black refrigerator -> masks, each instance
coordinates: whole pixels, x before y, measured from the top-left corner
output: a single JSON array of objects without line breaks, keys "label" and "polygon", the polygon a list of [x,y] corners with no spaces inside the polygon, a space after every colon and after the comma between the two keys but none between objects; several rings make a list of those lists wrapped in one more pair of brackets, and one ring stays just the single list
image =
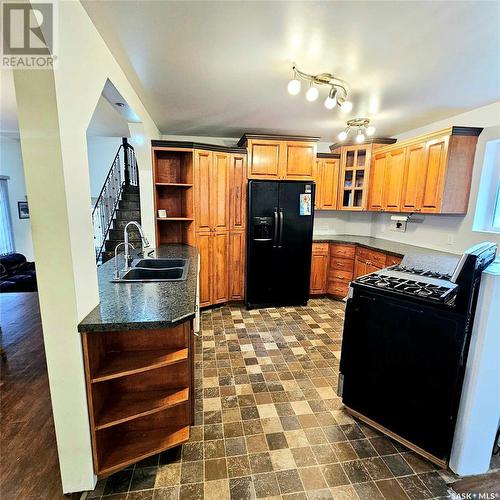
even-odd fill
[{"label": "black refrigerator", "polygon": [[314,182],[294,181],[270,181],[250,180],[248,184],[247,265],[245,301],[247,308],[301,305],[306,305],[309,295],[315,187]]}]

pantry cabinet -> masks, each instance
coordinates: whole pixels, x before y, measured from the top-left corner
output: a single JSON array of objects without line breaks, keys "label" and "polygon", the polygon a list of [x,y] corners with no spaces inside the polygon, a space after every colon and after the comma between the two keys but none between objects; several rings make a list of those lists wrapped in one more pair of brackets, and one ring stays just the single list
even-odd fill
[{"label": "pantry cabinet", "polygon": [[248,178],[264,180],[314,180],[317,145],[318,137],[259,135],[246,134],[238,141],[238,146],[246,147],[248,151]]},{"label": "pantry cabinet", "polygon": [[371,167],[368,210],[387,211],[416,212],[438,214],[463,214],[467,213],[474,156],[478,137],[483,129],[470,127],[451,127],[437,132],[401,141],[396,144],[379,148],[374,155]]}]

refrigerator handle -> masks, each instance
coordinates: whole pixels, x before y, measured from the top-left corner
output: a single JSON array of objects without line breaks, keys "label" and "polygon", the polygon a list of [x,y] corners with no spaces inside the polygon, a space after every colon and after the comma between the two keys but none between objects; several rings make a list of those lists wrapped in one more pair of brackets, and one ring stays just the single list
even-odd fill
[{"label": "refrigerator handle", "polygon": [[283,209],[280,208],[279,212],[280,226],[279,237],[278,248],[281,248],[282,244],[282,240],[284,225],[284,216]]},{"label": "refrigerator handle", "polygon": [[278,215],[277,208],[275,208],[274,213],[274,233],[273,244],[273,248],[275,248],[277,247],[278,235]]}]

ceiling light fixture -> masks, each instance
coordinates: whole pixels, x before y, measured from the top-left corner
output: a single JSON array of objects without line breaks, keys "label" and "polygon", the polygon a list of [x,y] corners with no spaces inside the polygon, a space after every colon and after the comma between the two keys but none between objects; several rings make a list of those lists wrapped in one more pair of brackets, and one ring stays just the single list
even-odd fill
[{"label": "ceiling light fixture", "polygon": [[288,92],[292,95],[297,95],[301,89],[301,83],[299,78],[309,82],[310,86],[306,93],[306,99],[311,102],[315,101],[318,97],[319,93],[317,86],[326,85],[330,87],[328,95],[324,102],[325,107],[330,110],[338,104],[343,113],[351,112],[353,105],[348,99],[347,83],[335,77],[329,73],[323,73],[315,75],[308,74],[300,71],[294,63],[292,67],[293,73],[293,77],[288,84]]},{"label": "ceiling light fixture", "polygon": [[317,88],[311,83],[310,87],[309,88],[306,93],[306,98],[309,102],[313,102],[318,98],[319,92]]},{"label": "ceiling light fixture", "polygon": [[356,134],[355,141],[358,143],[364,143],[366,136],[372,136],[375,132],[375,127],[370,125],[369,126],[370,120],[366,118],[355,118],[357,119],[347,120],[347,127],[341,132],[337,136],[339,141],[345,141],[352,127],[357,131]]}]

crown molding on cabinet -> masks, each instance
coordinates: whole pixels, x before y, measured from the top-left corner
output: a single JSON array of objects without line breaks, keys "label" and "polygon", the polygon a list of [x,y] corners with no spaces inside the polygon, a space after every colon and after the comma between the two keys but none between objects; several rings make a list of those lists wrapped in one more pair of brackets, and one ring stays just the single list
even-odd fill
[{"label": "crown molding on cabinet", "polygon": [[150,145],[154,148],[170,148],[195,149],[201,149],[211,151],[215,151],[231,153],[237,153],[246,154],[247,152],[246,147],[230,146],[225,146],[212,144],[184,141],[162,140],[152,140]]}]

